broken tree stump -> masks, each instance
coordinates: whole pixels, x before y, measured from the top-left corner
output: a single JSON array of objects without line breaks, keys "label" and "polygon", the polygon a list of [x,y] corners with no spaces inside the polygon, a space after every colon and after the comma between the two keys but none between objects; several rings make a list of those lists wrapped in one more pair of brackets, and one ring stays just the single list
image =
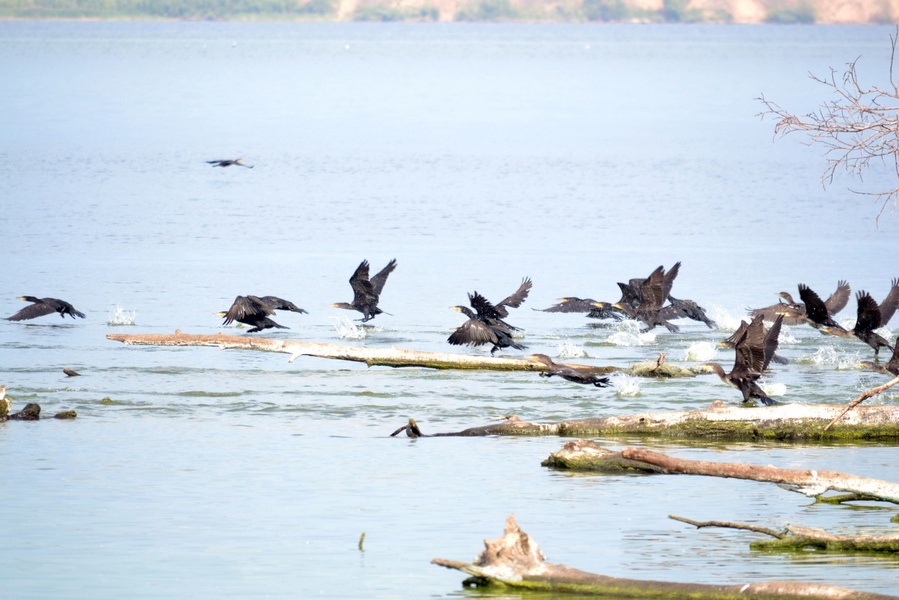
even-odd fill
[{"label": "broken tree stump", "polygon": [[758,582],[734,585],[716,585],[624,579],[589,573],[563,565],[548,563],[536,543],[515,522],[514,516],[510,515],[506,521],[504,535],[499,539],[485,542],[485,550],[471,563],[435,558],[431,562],[437,565],[461,571],[471,576],[464,583],[475,586],[503,586],[517,589],[573,593],[626,599],[661,598],[690,598],[694,600],[786,600],[791,599],[820,600],[899,600],[896,596],[888,596],[821,584],[793,581]]}]

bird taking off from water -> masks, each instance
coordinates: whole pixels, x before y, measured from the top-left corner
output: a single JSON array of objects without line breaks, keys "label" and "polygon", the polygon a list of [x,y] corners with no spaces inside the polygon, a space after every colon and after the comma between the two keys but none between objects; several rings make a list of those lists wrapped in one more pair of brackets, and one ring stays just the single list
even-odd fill
[{"label": "bird taking off from water", "polygon": [[210,160],[206,162],[214,167],[220,167],[241,166],[247,168],[253,168],[253,165],[247,165],[242,162],[244,158],[238,158],[236,159],[230,159]]},{"label": "bird taking off from water", "polygon": [[251,326],[247,333],[257,332],[269,328],[288,328],[273,321],[269,316],[274,315],[276,310],[288,310],[300,313],[307,313],[303,309],[296,307],[292,302],[272,296],[259,297],[251,295],[237,296],[228,311],[218,313],[225,319],[222,325],[228,325],[235,321]]},{"label": "bird taking off from water", "polygon": [[40,299],[32,296],[23,296],[18,299],[32,303],[7,319],[11,321],[18,321],[27,320],[51,314],[55,312],[60,314],[61,318],[67,316],[85,318],[84,314],[77,310],[69,303],[65,301],[53,298],[44,298]]},{"label": "bird taking off from water", "polygon": [[333,304],[332,307],[360,311],[363,315],[361,322],[367,322],[383,312],[378,306],[380,295],[388,277],[396,267],[397,263],[396,259],[392,259],[381,271],[369,280],[369,264],[367,260],[363,260],[354,272],[349,281],[354,293],[353,299],[351,303],[342,302]]}]

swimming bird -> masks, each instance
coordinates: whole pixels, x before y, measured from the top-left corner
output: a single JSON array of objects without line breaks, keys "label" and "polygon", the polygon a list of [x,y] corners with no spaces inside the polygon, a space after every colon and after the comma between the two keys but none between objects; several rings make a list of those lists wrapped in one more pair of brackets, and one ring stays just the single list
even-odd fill
[{"label": "swimming bird", "polygon": [[632,280],[627,284],[618,283],[623,293],[622,300],[612,306],[617,309],[621,310],[631,318],[642,321],[646,326],[643,331],[648,331],[659,325],[663,325],[671,332],[679,332],[679,327],[667,321],[662,311],[662,307],[669,295],[674,281],[679,271],[681,262],[677,262],[667,273],[662,265],[657,267],[648,278],[641,280]]},{"label": "swimming bird", "polygon": [[743,396],[743,403],[747,402],[752,398],[757,398],[766,405],[780,404],[766,395],[757,382],[763,372],[767,367],[775,352],[782,323],[782,318],[777,319],[770,329],[765,333],[762,322],[763,318],[760,314],[754,318],[745,328],[734,344],[735,352],[735,359],[734,366],[730,373],[726,373],[722,367],[715,363],[707,363],[702,366],[718,375],[722,381],[739,389]]},{"label": "swimming bird", "polygon": [[334,303],[332,307],[360,311],[363,315],[361,322],[366,322],[385,312],[378,307],[380,295],[388,277],[396,267],[397,263],[396,259],[392,259],[384,268],[369,280],[369,264],[367,260],[363,260],[354,272],[349,281],[354,293],[352,303]]},{"label": "swimming bird", "polygon": [[581,384],[591,384],[597,387],[607,387],[611,385],[608,377],[599,377],[592,373],[586,372],[570,366],[556,363],[548,356],[544,354],[534,354],[529,358],[547,366],[548,370],[540,372],[540,377],[547,377],[558,376],[566,380]]},{"label": "swimming bird", "polygon": [[[779,299],[778,303],[766,307],[755,309],[750,309],[749,313],[752,318],[761,314],[766,322],[773,322],[779,314],[784,316],[783,324],[792,326],[799,325],[806,322],[806,309],[804,303],[795,301],[790,293],[782,291],[778,295]],[[847,304],[852,291],[849,284],[843,280],[839,280],[835,291],[823,302],[830,315],[837,315]]]},{"label": "swimming bird", "polygon": [[85,318],[84,314],[74,308],[72,304],[62,300],[53,298],[37,298],[33,296],[22,296],[18,299],[32,303],[6,319],[14,321],[28,320],[58,312],[63,320],[67,314],[74,319],[76,317]]},{"label": "swimming bird", "polygon": [[220,167],[241,166],[247,168],[253,168],[253,166],[244,164],[243,162],[243,158],[238,158],[236,159],[210,160],[206,162],[214,167]]},{"label": "swimming bird", "polygon": [[498,349],[510,347],[521,351],[527,347],[514,341],[513,332],[516,328],[502,320],[500,313],[486,298],[477,292],[468,294],[470,304],[474,311],[464,306],[455,306],[453,309],[466,315],[468,319],[449,336],[447,342],[453,345],[461,345],[478,346],[489,343],[493,345],[491,355]]},{"label": "swimming bird", "polygon": [[237,296],[228,311],[219,313],[224,319],[223,325],[228,325],[235,321],[251,326],[247,333],[257,332],[269,328],[279,328],[290,329],[273,321],[269,316],[275,314],[274,309],[257,296],[247,295],[249,296]]},{"label": "swimming bird", "polygon": [[893,348],[888,341],[874,331],[882,325],[880,308],[871,296],[867,292],[860,290],[856,294],[857,302],[857,320],[852,332],[855,337],[871,346],[874,350],[876,359],[881,347],[889,348],[892,352]]}]

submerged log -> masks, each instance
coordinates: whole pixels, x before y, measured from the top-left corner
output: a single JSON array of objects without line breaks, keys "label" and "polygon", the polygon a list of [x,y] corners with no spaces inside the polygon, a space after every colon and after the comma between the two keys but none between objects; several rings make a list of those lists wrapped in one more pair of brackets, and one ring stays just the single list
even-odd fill
[{"label": "submerged log", "polygon": [[[13,414],[9,414],[11,407],[11,399],[6,397],[6,385],[0,385],[0,422],[10,420],[31,421],[36,420],[40,420],[41,406],[35,403],[29,403],[21,410]],[[55,414],[53,418],[62,419],[72,419],[77,416],[75,410],[70,410]]]},{"label": "submerged log", "polygon": [[431,434],[435,436],[533,436],[554,435],[571,437],[620,436],[646,436],[688,439],[807,441],[860,440],[894,440],[899,438],[899,406],[862,406],[848,414],[832,428],[825,431],[824,427],[843,407],[836,405],[791,404],[757,407],[733,406],[717,401],[706,409],[647,413],[546,423],[527,422],[513,416],[500,423],[470,428],[461,431]]},{"label": "submerged log", "polygon": [[638,580],[611,577],[585,572],[563,565],[548,563],[536,543],[515,522],[514,516],[510,515],[506,521],[504,535],[499,539],[485,542],[485,550],[471,563],[435,558],[431,563],[460,571],[473,576],[464,583],[476,586],[500,585],[519,589],[585,594],[626,599],[659,598],[691,598],[695,600],[734,600],[743,599],[768,600],[801,598],[807,600],[898,600],[894,597],[821,584],[792,581],[759,582],[733,585],[716,585]]},{"label": "submerged log", "polygon": [[772,540],[752,542],[749,547],[756,550],[805,551],[810,548],[835,552],[862,552],[895,553],[899,552],[899,534],[869,535],[836,535],[820,529],[790,525],[785,526],[781,532],[768,528],[747,524],[724,521],[709,521],[701,522],[669,514],[669,518],[689,524],[698,528],[715,527],[745,530],[761,533],[776,538]]},{"label": "submerged log", "polygon": [[845,408],[842,412],[832,419],[824,429],[827,430],[847,413],[865,400],[877,395],[899,383],[899,376],[886,383],[867,390],[862,393],[847,406]]},{"label": "submerged log", "polygon": [[[290,363],[301,356],[305,356],[361,362],[369,366],[408,367],[422,367],[438,369],[462,369],[516,371],[545,371],[549,367],[535,360],[419,351],[395,348],[376,348],[284,340],[260,337],[238,336],[219,334],[212,335],[186,334],[179,330],[172,334],[107,334],[107,339],[131,345],[178,346],[210,346],[225,349],[243,349],[291,354]],[[615,367],[596,367],[585,365],[570,364],[566,365],[589,372],[601,374],[616,371]]]}]

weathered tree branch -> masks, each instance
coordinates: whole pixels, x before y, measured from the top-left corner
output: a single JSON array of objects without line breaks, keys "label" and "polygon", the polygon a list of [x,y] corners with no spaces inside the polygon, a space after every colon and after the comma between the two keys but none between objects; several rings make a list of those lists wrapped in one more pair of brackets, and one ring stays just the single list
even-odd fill
[{"label": "weathered tree branch", "polygon": [[[775,136],[780,137],[802,130],[808,134],[808,145],[824,146],[828,165],[822,177],[824,184],[832,183],[836,172],[843,168],[851,175],[861,179],[873,159],[888,160],[899,179],[899,88],[893,74],[899,28],[896,35],[891,35],[891,56],[889,74],[890,90],[876,86],[864,87],[859,83],[855,60],[849,63],[841,78],[833,68],[828,79],[811,75],[813,80],[829,88],[835,99],[824,102],[817,111],[798,117],[764,96],[758,99],[766,106],[760,117],[772,116],[776,119]],[[881,200],[877,220],[892,199],[894,207],[899,196],[899,185],[889,190],[874,192],[855,192]]]},{"label": "weathered tree branch", "polygon": [[691,598],[695,600],[765,600],[802,598],[808,600],[897,600],[896,597],[864,592],[820,584],[794,581],[760,582],[732,585],[716,585],[639,580],[610,577],[581,571],[564,565],[548,563],[534,540],[519,528],[511,514],[506,521],[504,535],[499,539],[485,542],[485,550],[471,563],[435,558],[433,564],[461,571],[472,576],[465,584],[481,586],[496,584],[519,589],[574,593],[624,599],[659,598]]},{"label": "weathered tree branch", "polygon": [[854,400],[824,428],[825,432],[828,429],[848,412],[865,400],[879,394],[895,385],[899,382],[899,375],[892,380],[880,386],[867,390],[861,394]]},{"label": "weathered tree branch", "polygon": [[698,528],[711,527],[719,527],[753,531],[771,536],[776,539],[752,543],[750,548],[762,550],[803,551],[809,548],[816,548],[821,550],[841,552],[872,552],[895,553],[899,552],[899,534],[873,535],[836,535],[820,529],[788,525],[781,531],[753,525],[722,521],[710,521],[700,522],[669,514],[669,518],[693,525]]}]

